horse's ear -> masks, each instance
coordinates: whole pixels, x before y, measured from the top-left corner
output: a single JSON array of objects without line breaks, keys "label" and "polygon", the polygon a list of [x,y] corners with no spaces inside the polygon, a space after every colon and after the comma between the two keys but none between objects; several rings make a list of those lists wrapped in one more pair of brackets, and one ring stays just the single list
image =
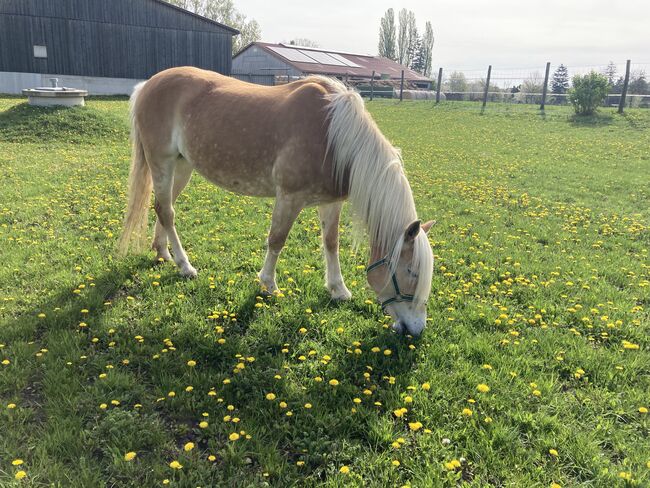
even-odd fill
[{"label": "horse's ear", "polygon": [[421,225],[422,230],[427,234],[430,229],[436,222],[435,220],[431,220]]},{"label": "horse's ear", "polygon": [[405,239],[404,237],[405,242],[412,242],[418,234],[420,230],[421,226],[421,222],[420,220],[416,220],[410,224],[407,228],[405,232]]}]

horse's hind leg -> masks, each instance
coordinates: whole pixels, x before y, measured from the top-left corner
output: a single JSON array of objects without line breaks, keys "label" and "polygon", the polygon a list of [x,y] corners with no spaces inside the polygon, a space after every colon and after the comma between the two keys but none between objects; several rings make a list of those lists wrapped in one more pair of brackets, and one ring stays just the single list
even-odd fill
[{"label": "horse's hind leg", "polygon": [[304,205],[302,201],[292,199],[291,197],[278,195],[273,211],[271,227],[267,242],[267,252],[263,268],[258,274],[262,290],[271,293],[276,291],[277,287],[275,279],[275,270],[278,258],[283,247],[289,232],[294,222]]},{"label": "horse's hind leg", "polygon": [[151,165],[152,176],[155,196],[155,202],[154,207],[158,218],[158,222],[167,236],[171,245],[174,260],[180,270],[181,275],[189,277],[193,277],[197,274],[196,269],[192,267],[182,246],[174,225],[174,221],[175,213],[173,207],[173,198],[174,174],[178,157],[163,159],[160,164]]},{"label": "horse's hind leg", "polygon": [[[172,205],[188,183],[191,177],[193,169],[190,163],[182,157],[176,160],[173,178],[172,199]],[[167,234],[163,228],[158,218],[156,221],[152,248],[157,252],[157,260],[161,260],[168,261],[173,259],[169,252]]]},{"label": "horse's hind leg", "polygon": [[345,284],[341,272],[339,258],[339,242],[338,229],[340,213],[342,208],[342,202],[335,202],[333,203],[319,206],[319,214],[321,222],[324,253],[327,267],[326,276],[326,287],[330,292],[332,299],[339,300],[349,300],[352,296]]}]

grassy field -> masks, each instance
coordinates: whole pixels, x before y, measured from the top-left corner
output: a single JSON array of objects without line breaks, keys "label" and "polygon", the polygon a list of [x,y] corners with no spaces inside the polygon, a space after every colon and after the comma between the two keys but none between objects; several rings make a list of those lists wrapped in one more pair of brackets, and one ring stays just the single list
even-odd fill
[{"label": "grassy field", "polygon": [[342,224],[342,268],[354,300],[332,304],[324,287],[318,219],[314,209],[305,210],[293,229],[277,269],[283,297],[261,298],[256,281],[273,202],[228,194],[195,176],[176,206],[178,230],[200,277],[184,281],[170,263],[154,267],[152,254],[117,260],[113,254],[121,226],[129,155],[126,100],[91,100],[84,109],[37,111],[16,98],[2,98],[0,106],[0,486],[378,486],[597,486],[650,486],[650,380],[649,327],[650,111],[631,111],[622,117],[605,108],[596,118],[574,119],[567,108],[549,107],[544,117],[529,106],[493,106],[482,116],[475,104],[375,101],[368,106],[383,131],[402,152],[421,218],[439,220],[429,236],[437,259],[427,329],[418,341],[393,335],[365,283],[366,248],[353,253],[347,217]]}]

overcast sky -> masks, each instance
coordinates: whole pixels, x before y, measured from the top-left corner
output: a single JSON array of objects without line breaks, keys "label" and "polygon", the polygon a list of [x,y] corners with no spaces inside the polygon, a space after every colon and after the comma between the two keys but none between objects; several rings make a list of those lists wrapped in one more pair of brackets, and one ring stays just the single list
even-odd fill
[{"label": "overcast sky", "polygon": [[464,0],[459,2],[428,0],[395,1],[387,0],[336,0],[324,1],[298,0],[280,1],[258,0],[235,0],[235,7],[250,18],[256,19],[262,28],[262,41],[273,42],[289,41],[294,38],[308,38],[329,49],[371,54],[377,54],[379,21],[387,9],[392,7],[396,13],[402,8],[414,10],[420,34],[427,20],[431,21],[435,37],[432,65],[458,69],[481,69],[491,63],[496,68],[543,68],[546,61],[571,66],[602,66],[612,60],[621,65],[629,58],[635,63],[650,63],[650,0],[628,0],[622,3],[609,0]]}]

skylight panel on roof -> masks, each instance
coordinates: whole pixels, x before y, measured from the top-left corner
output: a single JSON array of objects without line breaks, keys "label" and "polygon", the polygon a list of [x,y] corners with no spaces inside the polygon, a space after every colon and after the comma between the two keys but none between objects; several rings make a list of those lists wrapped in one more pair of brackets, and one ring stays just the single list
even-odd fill
[{"label": "skylight panel on roof", "polygon": [[316,62],[327,65],[343,66],[347,66],[347,65],[327,53],[322,52],[318,51],[313,51],[301,50],[302,53],[314,59]]},{"label": "skylight panel on roof", "polygon": [[327,53],[328,55],[344,64],[345,66],[352,67],[361,68],[361,66],[335,53]]},{"label": "skylight panel on roof", "polygon": [[296,49],[272,46],[268,46],[268,48],[287,59],[290,61],[298,62],[311,63],[315,63],[314,59],[306,55],[300,51]]}]

